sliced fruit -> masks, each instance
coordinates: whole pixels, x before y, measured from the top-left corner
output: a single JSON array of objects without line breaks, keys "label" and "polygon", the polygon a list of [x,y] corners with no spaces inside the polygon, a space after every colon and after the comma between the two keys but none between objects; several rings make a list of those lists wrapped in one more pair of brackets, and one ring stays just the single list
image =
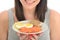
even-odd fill
[{"label": "sliced fruit", "polygon": [[15,22],[16,28],[20,29],[20,28],[24,27],[24,23],[20,22],[17,22],[16,24]]},{"label": "sliced fruit", "polygon": [[28,28],[24,27],[23,26],[20,30],[20,32],[24,32],[27,33],[28,32]]},{"label": "sliced fruit", "polygon": [[34,25],[30,23],[26,23],[25,26],[27,28],[32,28],[33,26]]},{"label": "sliced fruit", "polygon": [[41,28],[37,26],[30,28],[22,27],[20,30],[20,32],[31,33],[37,32],[41,31]]},{"label": "sliced fruit", "polygon": [[[40,28],[39,22],[32,21],[30,22],[25,22],[27,23],[23,22],[17,22],[12,26],[21,32],[28,33],[33,33],[37,32],[42,31],[41,26]],[[39,26],[38,27],[38,25],[39,25]]]},{"label": "sliced fruit", "polygon": [[37,26],[35,26],[32,28],[33,32],[37,32],[41,31],[41,28]]},{"label": "sliced fruit", "polygon": [[28,33],[32,33],[32,28],[29,28],[28,31]]}]

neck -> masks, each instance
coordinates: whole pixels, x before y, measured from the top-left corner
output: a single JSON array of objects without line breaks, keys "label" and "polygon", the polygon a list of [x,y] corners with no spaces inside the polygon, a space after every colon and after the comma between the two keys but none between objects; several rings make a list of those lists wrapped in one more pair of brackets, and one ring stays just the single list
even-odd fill
[{"label": "neck", "polygon": [[25,18],[31,20],[29,19],[34,19],[35,9],[35,8],[30,9],[24,8],[23,9]]},{"label": "neck", "polygon": [[23,9],[24,13],[27,14],[34,14],[35,12],[35,8],[30,9],[24,8]]}]

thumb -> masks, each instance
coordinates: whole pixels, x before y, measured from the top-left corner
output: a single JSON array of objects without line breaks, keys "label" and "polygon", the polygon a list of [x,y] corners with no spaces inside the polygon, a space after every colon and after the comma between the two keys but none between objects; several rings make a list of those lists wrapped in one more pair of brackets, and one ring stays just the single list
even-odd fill
[{"label": "thumb", "polygon": [[18,36],[20,36],[20,33],[17,33]]}]

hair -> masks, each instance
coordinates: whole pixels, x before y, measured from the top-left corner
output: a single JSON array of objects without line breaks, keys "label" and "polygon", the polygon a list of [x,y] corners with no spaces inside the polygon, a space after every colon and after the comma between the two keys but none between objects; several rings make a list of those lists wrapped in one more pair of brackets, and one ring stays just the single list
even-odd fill
[{"label": "hair", "polygon": [[[40,20],[38,21],[44,22],[46,10],[47,10],[47,0],[41,0],[37,6],[36,5],[35,15],[37,15],[37,18]],[[19,21],[24,20],[25,20],[23,9],[22,5],[20,1],[21,0],[15,0],[15,10],[16,16]]]}]

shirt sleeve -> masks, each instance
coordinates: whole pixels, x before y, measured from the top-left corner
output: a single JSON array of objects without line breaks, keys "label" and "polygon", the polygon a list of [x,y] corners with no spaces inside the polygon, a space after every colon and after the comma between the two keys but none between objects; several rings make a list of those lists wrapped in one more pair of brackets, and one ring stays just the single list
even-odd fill
[{"label": "shirt sleeve", "polygon": [[47,6],[48,8],[56,11],[60,14],[60,0],[48,0]]}]

